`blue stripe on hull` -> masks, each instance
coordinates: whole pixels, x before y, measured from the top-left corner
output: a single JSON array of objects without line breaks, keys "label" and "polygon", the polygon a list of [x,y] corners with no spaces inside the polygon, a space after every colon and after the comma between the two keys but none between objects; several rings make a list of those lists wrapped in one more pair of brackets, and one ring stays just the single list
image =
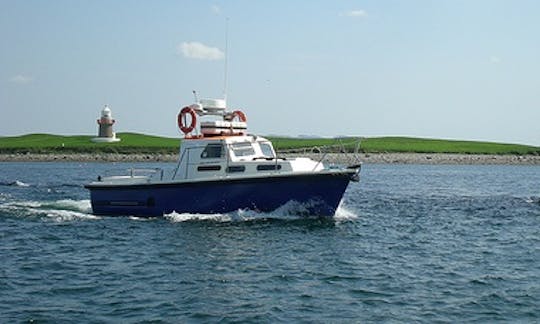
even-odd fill
[{"label": "blue stripe on hull", "polygon": [[86,186],[91,192],[91,201],[94,214],[101,215],[112,215],[160,216],[174,212],[203,214],[224,213],[244,209],[250,209],[268,213],[291,201],[295,201],[303,205],[309,215],[322,216],[333,216],[337,208],[350,179],[350,175],[345,173],[336,174],[325,174],[229,180],[220,180],[204,182],[106,186],[92,185]]}]

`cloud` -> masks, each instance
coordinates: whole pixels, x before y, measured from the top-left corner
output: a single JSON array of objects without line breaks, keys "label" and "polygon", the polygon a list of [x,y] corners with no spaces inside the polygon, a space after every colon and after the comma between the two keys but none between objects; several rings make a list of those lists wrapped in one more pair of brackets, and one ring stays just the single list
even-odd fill
[{"label": "cloud", "polygon": [[193,59],[206,60],[220,60],[224,58],[224,53],[218,48],[205,45],[199,42],[183,42],[177,46],[177,50],[178,54],[182,55],[187,58]]},{"label": "cloud", "polygon": [[221,13],[221,9],[220,7],[216,5],[212,5],[211,8],[212,13],[217,14],[215,15],[220,15]]},{"label": "cloud", "polygon": [[8,80],[11,81],[9,82],[16,84],[28,84],[34,81],[34,78],[31,76],[23,75],[19,74],[19,75],[14,76]]},{"label": "cloud", "polygon": [[342,14],[343,16],[352,17],[356,17],[363,18],[368,16],[367,12],[364,10],[351,10],[347,11]]}]

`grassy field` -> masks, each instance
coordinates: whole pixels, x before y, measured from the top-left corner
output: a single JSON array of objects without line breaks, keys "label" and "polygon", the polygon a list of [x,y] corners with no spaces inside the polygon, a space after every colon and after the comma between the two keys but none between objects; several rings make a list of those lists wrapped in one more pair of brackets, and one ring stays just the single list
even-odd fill
[{"label": "grassy field", "polygon": [[464,141],[429,139],[412,138],[404,137],[383,137],[379,138],[370,138],[362,142],[362,149],[367,152],[406,152],[429,153],[450,153],[473,154],[514,154],[525,155],[532,154],[536,155],[540,154],[540,147],[524,145],[470,141]]},{"label": "grassy field", "polygon": [[179,139],[154,136],[132,133],[120,133],[116,136],[122,139],[120,142],[110,143],[94,143],[90,140],[95,136],[86,136],[82,135],[70,136],[65,136],[45,134],[32,134],[14,137],[0,137],[0,153],[90,153],[94,152],[113,153],[168,153],[177,152],[180,141]]},{"label": "grassy field", "polygon": [[[34,134],[12,137],[0,137],[0,153],[127,153],[176,153],[180,142],[180,138],[168,138],[132,133],[118,133],[118,137],[123,140],[116,143],[93,143],[89,140],[94,136],[64,136],[45,134]],[[540,147],[512,144],[466,141],[460,141],[398,137],[361,138],[360,151],[367,153],[404,152],[429,153],[493,154],[499,154],[540,155]],[[275,137],[269,137],[277,150],[284,151],[290,150],[299,151],[306,147],[317,147],[324,151],[329,146],[334,146],[333,151],[341,151],[343,147],[348,151],[353,151],[359,139],[352,138],[332,139],[316,138],[318,139],[310,139]]]},{"label": "grassy field", "polygon": [[[512,154],[527,155],[531,154],[536,155],[540,155],[540,147],[515,144],[492,143],[488,142],[462,141],[444,140],[401,137],[374,137],[374,138],[361,138],[360,151],[366,153],[403,153],[407,152],[416,153],[447,153],[470,154]],[[272,138],[275,148],[284,150],[302,147],[320,147],[333,145],[337,148],[343,146],[349,151],[353,151],[356,146],[358,139],[353,138],[331,139],[302,139],[280,138]]]}]

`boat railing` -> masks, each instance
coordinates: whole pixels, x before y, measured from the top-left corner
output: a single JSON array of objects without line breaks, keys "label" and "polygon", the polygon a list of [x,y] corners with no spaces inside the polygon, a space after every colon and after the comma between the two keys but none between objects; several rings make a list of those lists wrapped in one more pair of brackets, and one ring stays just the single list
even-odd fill
[{"label": "boat railing", "polygon": [[349,168],[358,168],[361,164],[360,150],[361,144],[361,138],[343,139],[339,138],[329,145],[319,145],[302,147],[298,147],[286,149],[278,149],[277,151],[279,155],[286,158],[290,158],[298,156],[308,157],[318,162],[314,168],[315,169],[321,164],[327,168],[335,168],[345,166]]},{"label": "boat railing", "polygon": [[156,174],[159,175],[159,180],[163,180],[164,174],[164,170],[161,168],[129,168],[123,170],[125,171],[124,175],[118,175],[118,170],[113,169],[105,171],[103,175],[98,175],[98,181],[102,181],[116,179],[126,179],[145,178],[149,179],[155,176]]},{"label": "boat railing", "polygon": [[130,177],[135,177],[141,175],[150,174],[150,178],[156,174],[160,175],[159,176],[159,180],[163,180],[164,172],[165,171],[161,168],[130,168],[128,170]]}]

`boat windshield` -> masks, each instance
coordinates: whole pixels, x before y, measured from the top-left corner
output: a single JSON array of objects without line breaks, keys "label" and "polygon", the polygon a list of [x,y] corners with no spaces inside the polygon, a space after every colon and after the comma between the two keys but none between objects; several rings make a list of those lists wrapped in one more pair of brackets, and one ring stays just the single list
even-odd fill
[{"label": "boat windshield", "polygon": [[274,158],[275,156],[272,146],[270,143],[260,142],[262,143],[259,143],[261,150],[261,151],[265,157]]},{"label": "boat windshield", "polygon": [[236,157],[247,156],[254,155],[255,153],[254,149],[251,143],[246,142],[243,142],[239,143],[234,143],[231,145],[232,149],[233,152]]}]

